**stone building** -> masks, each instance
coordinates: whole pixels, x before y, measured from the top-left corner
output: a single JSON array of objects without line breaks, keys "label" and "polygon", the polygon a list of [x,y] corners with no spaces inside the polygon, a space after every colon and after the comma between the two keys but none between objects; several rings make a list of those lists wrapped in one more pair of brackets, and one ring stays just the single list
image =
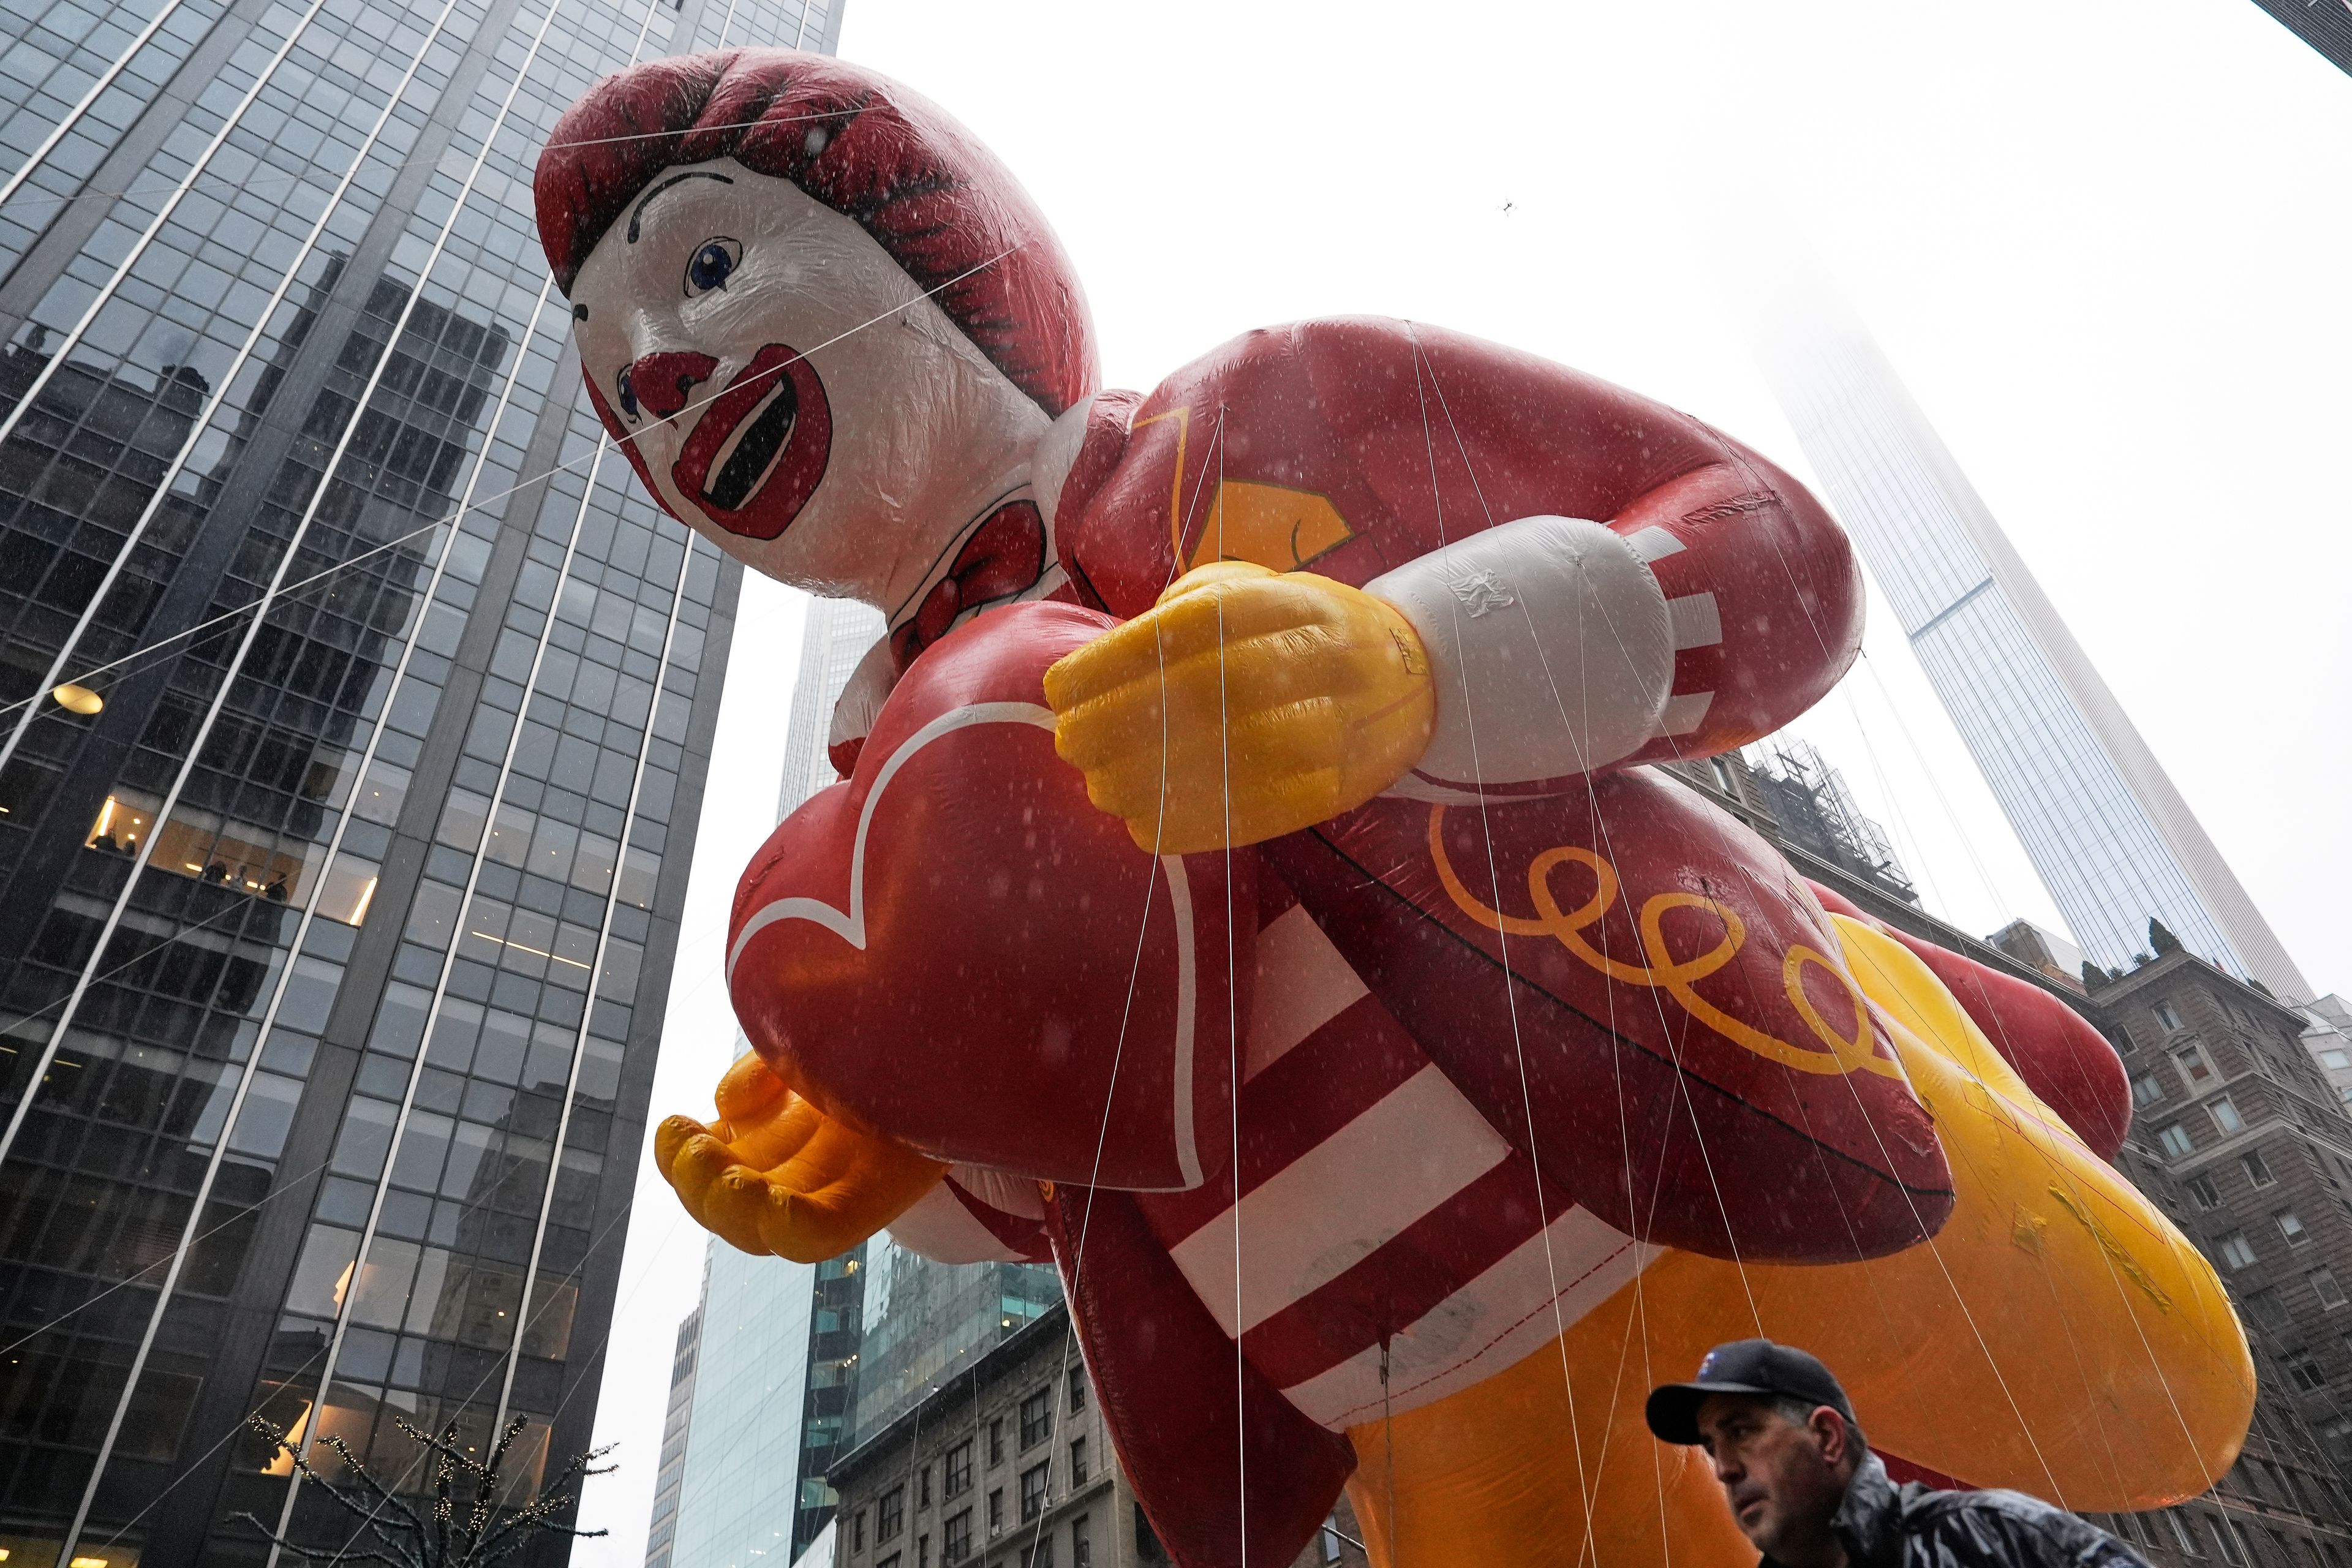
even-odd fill
[{"label": "stone building", "polygon": [[2116,1047],[2133,1087],[2134,1121],[2116,1163],[2216,1264],[2245,1326],[2259,1376],[2255,1415],[2239,1461],[2209,1492],[2173,1508],[2094,1518],[2164,1568],[2352,1568],[2352,1121],[2313,1040],[2324,1018],[2286,1004],[2175,945],[2118,973],[2090,971],[2091,985],[2071,984],[2012,926],[1982,941],[1926,914],[1870,844],[1826,846],[1784,830],[1773,809],[1787,795],[1790,769],[1772,782],[1737,755],[1666,770],[1773,840],[1806,877],[1835,889],[1879,920],[2046,989],[2083,1014]]},{"label": "stone building", "polygon": [[2340,1100],[2352,1101],[2352,1008],[2342,995],[2331,994],[2320,997],[2301,1010],[2305,1025],[2302,1043],[2327,1076],[2333,1090]]},{"label": "stone building", "polygon": [[[1065,1308],[1056,1305],[939,1385],[834,1464],[829,1479],[839,1495],[833,1568],[1158,1568],[1169,1562],[1120,1468],[1094,1401]],[[1344,1500],[1294,1568],[1365,1568],[1355,1518]]]},{"label": "stone building", "polygon": [[[2220,1485],[2193,1505],[2122,1521],[2125,1529],[2162,1520],[2161,1534],[2143,1544],[2159,1563],[2200,1558],[2263,1568],[2352,1563],[2352,1121],[2304,1042],[2305,1016],[2178,948],[2092,986],[2088,1010],[2120,1051],[2134,1089],[2134,1124],[2117,1165],[2161,1205],[2221,1272],[2253,1350],[2262,1390],[2243,1457]],[[2181,1550],[2185,1525],[2195,1551]]]}]

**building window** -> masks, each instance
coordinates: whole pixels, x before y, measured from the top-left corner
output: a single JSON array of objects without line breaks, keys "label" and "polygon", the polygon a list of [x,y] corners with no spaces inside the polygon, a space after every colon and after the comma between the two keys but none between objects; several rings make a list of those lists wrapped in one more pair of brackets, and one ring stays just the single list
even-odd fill
[{"label": "building window", "polygon": [[2158,1001],[2154,1005],[2155,1017],[2159,1026],[2168,1031],[2179,1030],[2182,1026],[2178,1015],[2168,1002]]},{"label": "building window", "polygon": [[969,1489],[972,1482],[973,1442],[968,1439],[949,1451],[944,1464],[944,1496],[952,1499]]},{"label": "building window", "polygon": [[1086,1371],[1083,1365],[1070,1369],[1067,1377],[1067,1409],[1073,1415],[1087,1409],[1088,1394]]},{"label": "building window", "polygon": [[1040,1389],[1022,1401],[1018,1410],[1020,1447],[1024,1452],[1051,1436],[1053,1417],[1048,1390]]},{"label": "building window", "polygon": [[2210,1210],[2220,1205],[2221,1198],[2216,1186],[2209,1177],[2200,1174],[2189,1178],[2186,1184],[2189,1193],[2200,1210]]},{"label": "building window", "polygon": [[2193,1140],[2184,1125],[2177,1122],[2163,1129],[2158,1134],[2158,1142],[2165,1152],[2175,1158],[2183,1158],[2194,1151]]},{"label": "building window", "polygon": [[2176,1061],[2184,1079],[2193,1091],[2211,1079],[2214,1076],[2210,1065],[2200,1045],[2193,1042],[2173,1052]]},{"label": "building window", "polygon": [[919,1537],[917,1544],[916,1568],[930,1568],[929,1553],[930,1550],[930,1537],[927,1534]]},{"label": "building window", "polygon": [[2259,1151],[2250,1151],[2242,1156],[2241,1162],[2252,1184],[2257,1187],[2264,1187],[2274,1184],[2275,1178]]},{"label": "building window", "polygon": [[1072,1568],[1092,1568],[1090,1521],[1088,1517],[1081,1515],[1071,1521]]},{"label": "building window", "polygon": [[1023,1472],[1019,1479],[1020,1520],[1024,1523],[1034,1521],[1043,1511],[1046,1500],[1049,1472],[1049,1465],[1041,1463]]},{"label": "building window", "polygon": [[920,1468],[918,1476],[918,1508],[929,1508],[932,1502],[932,1469],[928,1464]]},{"label": "building window", "polygon": [[1087,1441],[1083,1436],[1072,1440],[1069,1446],[1070,1454],[1071,1485],[1075,1488],[1084,1486],[1088,1479]]},{"label": "building window", "polygon": [[2160,1080],[2154,1073],[2142,1073],[2133,1077],[2131,1080],[2132,1096],[2136,1106],[2146,1107],[2159,1102],[2163,1098],[2164,1092]]},{"label": "building window", "polygon": [[2244,1233],[2233,1230],[2220,1239],[2218,1249],[2224,1264],[2232,1270],[2242,1270],[2255,1262],[2255,1253]]},{"label": "building window", "polygon": [[2306,1353],[2290,1358],[2286,1363],[2290,1378],[2299,1391],[2315,1392],[2324,1387],[2326,1381],[2324,1373],[2316,1361]]},{"label": "building window", "polygon": [[2284,1238],[2292,1246],[2301,1246],[2310,1239],[2309,1233],[2292,1208],[2283,1208],[2273,1213],[2273,1218]]},{"label": "building window", "polygon": [[2226,1563],[2242,1568],[2243,1559],[2241,1544],[2226,1521],[2218,1515],[2208,1515],[2208,1524],[2220,1550],[2220,1554]]},{"label": "building window", "polygon": [[1042,1537],[1034,1547],[1029,1550],[1023,1559],[1024,1568],[1054,1568],[1055,1551],[1055,1538],[1049,1534]]},{"label": "building window", "polygon": [[2280,1292],[2276,1288],[2266,1288],[2251,1292],[2242,1299],[2247,1314],[2264,1326],[2275,1330],[2288,1326],[2289,1314]]},{"label": "building window", "polygon": [[987,1499],[988,1527],[992,1536],[1002,1530],[1004,1522],[1003,1512],[1003,1490],[1000,1488],[991,1489]]},{"label": "building window", "polygon": [[904,1527],[905,1489],[899,1485],[882,1494],[877,1502],[876,1537],[877,1545],[896,1538]]},{"label": "building window", "polygon": [[1004,1458],[1003,1432],[1003,1422],[1000,1417],[990,1421],[988,1451],[989,1462],[992,1466],[1002,1463]]},{"label": "building window", "polygon": [[851,1532],[852,1538],[852,1550],[860,1552],[864,1550],[866,1542],[866,1512],[861,1509],[853,1517]]},{"label": "building window", "polygon": [[2322,1066],[2330,1070],[2343,1070],[2352,1067],[2352,1057],[2341,1048],[2331,1048],[2318,1052],[2318,1059]]},{"label": "building window", "polygon": [[944,1561],[950,1565],[960,1562],[971,1552],[972,1510],[966,1508],[946,1521],[943,1534]]},{"label": "building window", "polygon": [[2211,1102],[2209,1110],[2215,1125],[2225,1135],[2231,1135],[2243,1130],[2245,1124],[2240,1112],[2230,1097],[2225,1096]]},{"label": "building window", "polygon": [[2347,1299],[2330,1267],[2323,1266],[2309,1272],[2307,1276],[2315,1295],[2326,1308],[2332,1309],[2345,1305]]}]

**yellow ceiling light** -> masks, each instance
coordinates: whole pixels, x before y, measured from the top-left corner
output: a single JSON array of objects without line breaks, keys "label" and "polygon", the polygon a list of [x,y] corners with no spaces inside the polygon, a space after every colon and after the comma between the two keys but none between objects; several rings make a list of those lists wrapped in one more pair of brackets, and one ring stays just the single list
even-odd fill
[{"label": "yellow ceiling light", "polygon": [[98,713],[103,709],[103,700],[98,692],[79,684],[68,683],[54,688],[51,694],[58,703],[70,711],[82,716],[90,716]]}]

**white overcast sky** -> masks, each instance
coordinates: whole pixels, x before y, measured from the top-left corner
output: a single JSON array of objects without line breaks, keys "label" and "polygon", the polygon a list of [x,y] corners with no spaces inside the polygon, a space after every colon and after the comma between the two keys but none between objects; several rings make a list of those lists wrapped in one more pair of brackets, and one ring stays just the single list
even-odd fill
[{"label": "white overcast sky", "polygon": [[[1673,403],[1811,473],[1746,348],[1723,281],[1789,248],[1820,257],[1858,310],[2306,975],[2323,991],[2352,989],[2352,377],[2351,81],[2246,0],[1858,0],[1319,5],[1202,0],[1181,6],[846,0],[840,50],[944,104],[1000,153],[1055,222],[1089,289],[1109,384],[1140,387],[1246,328],[1331,312],[1403,315],[1512,342]],[[1815,742],[1892,834],[1930,910],[1981,933],[2019,914],[2063,927],[1881,604],[1874,604],[1868,658],[1797,730]],[[654,1107],[702,1111],[734,1038],[718,972],[727,900],[772,811],[801,616],[793,594],[746,584]],[[640,1563],[675,1327],[697,1299],[702,1241],[648,1173],[628,1243],[597,1428],[623,1468],[588,1495],[584,1568]]]}]

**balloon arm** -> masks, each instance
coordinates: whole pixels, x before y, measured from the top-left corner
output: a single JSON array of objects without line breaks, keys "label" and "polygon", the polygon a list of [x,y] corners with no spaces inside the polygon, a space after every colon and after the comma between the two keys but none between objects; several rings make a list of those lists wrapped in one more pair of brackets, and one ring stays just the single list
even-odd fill
[{"label": "balloon arm", "polygon": [[1675,612],[1634,542],[1596,521],[1556,516],[1519,518],[1459,540],[1370,581],[1364,591],[1394,607],[1417,633],[1434,679],[1437,710],[1433,736],[1399,792],[1422,798],[1458,798],[1497,784],[1516,785],[1588,773],[1629,756],[1656,735],[1675,680]]},{"label": "balloon arm", "polygon": [[1048,666],[1108,628],[1108,617],[1064,605],[1027,603],[993,611],[951,631],[916,658],[881,708],[849,782],[814,795],[782,825],[744,874],[731,921],[730,974],[733,1002],[750,1039],[827,1112],[945,1159],[1035,1178],[1150,1188],[1193,1187],[1215,1173],[1224,1157],[1232,1022],[1247,1016],[1253,972],[1255,856],[1154,856],[1137,847],[1125,825],[1089,805],[1084,778],[1057,757],[1042,681]]},{"label": "balloon arm", "polygon": [[883,1228],[938,1184],[947,1167],[892,1141],[856,1131],[824,1114],[782,1082],[756,1055],[745,1055],[724,1074],[714,1096],[719,1116],[708,1125],[681,1115],[666,1118],[656,1133],[656,1164],[696,1221],[740,1249],[813,1263],[835,1256]]},{"label": "balloon arm", "polygon": [[1631,761],[1680,761],[1734,748],[1780,728],[1817,703],[1851,666],[1860,648],[1864,599],[1859,567],[1846,535],[1809,492],[1762,458],[1709,431],[1718,447],[1714,460],[1646,490],[1609,520],[1609,527],[1644,557],[1671,609],[1676,677],[1655,736]]},{"label": "balloon arm", "polygon": [[[1863,582],[1848,540],[1805,489],[1759,455],[1685,415],[1613,385],[1424,324],[1361,319],[1309,321],[1247,335],[1181,369],[1139,401],[1098,397],[1055,498],[1055,546],[1073,584],[1117,616],[1144,615],[1173,578],[1205,563],[1237,560],[1362,586],[1538,517],[1595,520],[1641,559],[1665,601],[1673,686],[1633,762],[1706,755],[1776,730],[1823,696],[1858,652]],[[1589,616],[1580,639],[1613,653],[1621,638],[1644,692],[1658,671],[1654,605],[1640,626],[1626,618],[1644,595],[1605,595],[1607,616]],[[1558,738],[1563,710],[1580,722],[1594,689],[1577,660],[1555,667],[1528,706],[1529,725]],[[1510,726],[1479,722],[1482,767],[1458,766],[1446,776],[1503,778],[1484,753]],[[1473,605],[1494,597],[1468,583]]]}]

